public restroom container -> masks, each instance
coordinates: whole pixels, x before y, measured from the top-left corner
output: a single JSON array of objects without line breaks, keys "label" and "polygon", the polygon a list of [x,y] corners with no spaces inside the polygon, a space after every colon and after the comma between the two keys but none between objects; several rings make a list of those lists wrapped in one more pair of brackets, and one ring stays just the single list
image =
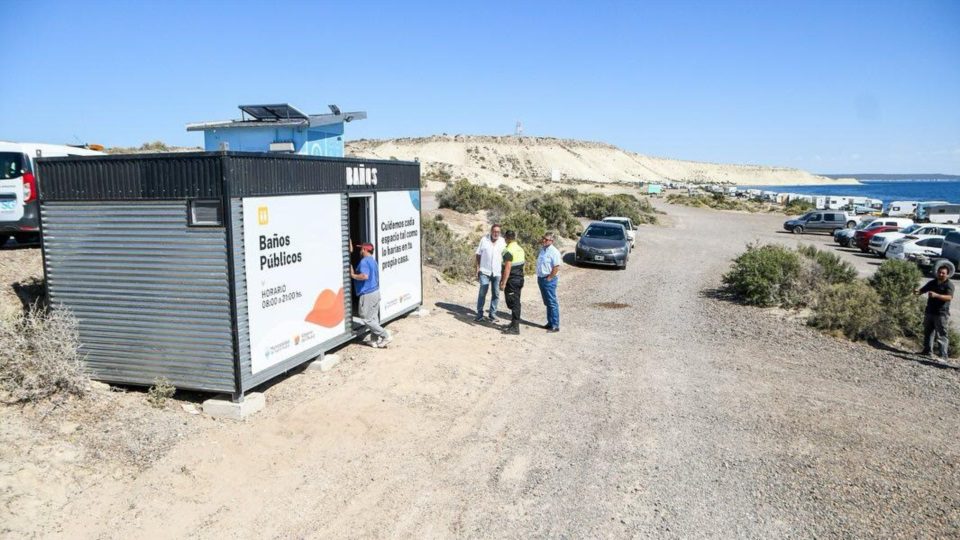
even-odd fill
[{"label": "public restroom container", "polygon": [[78,320],[81,349],[92,378],[109,382],[151,386],[158,377],[166,377],[176,388],[229,393],[236,399],[255,386],[360,335],[365,330],[353,319],[356,303],[348,270],[352,243],[373,242],[380,270],[381,320],[387,322],[417,309],[422,303],[421,261],[420,172],[418,163],[258,153],[196,152],[40,159],[40,208],[45,277],[50,302],[68,308]]}]

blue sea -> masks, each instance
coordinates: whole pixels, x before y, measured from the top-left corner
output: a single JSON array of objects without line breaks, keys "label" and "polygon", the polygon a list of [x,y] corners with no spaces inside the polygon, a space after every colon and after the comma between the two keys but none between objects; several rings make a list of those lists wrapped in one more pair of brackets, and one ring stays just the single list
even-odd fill
[{"label": "blue sea", "polygon": [[859,196],[880,199],[886,204],[892,201],[914,201],[937,200],[960,203],[960,180],[918,180],[914,181],[862,180],[860,185],[814,185],[792,186],[742,186],[748,188],[754,188],[773,191],[815,195]]}]

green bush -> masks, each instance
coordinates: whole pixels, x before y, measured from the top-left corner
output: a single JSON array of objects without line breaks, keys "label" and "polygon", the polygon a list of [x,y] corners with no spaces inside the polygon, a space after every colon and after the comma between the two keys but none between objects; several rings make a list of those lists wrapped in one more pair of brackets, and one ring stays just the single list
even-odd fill
[{"label": "green bush", "polygon": [[948,350],[950,358],[956,358],[960,357],[960,333],[952,328],[948,328],[949,348]]},{"label": "green bush", "polygon": [[629,218],[634,224],[657,223],[658,219],[652,205],[647,201],[642,202],[628,194],[607,195],[599,194],[580,194],[574,200],[571,206],[572,212],[577,216],[597,220],[612,216],[620,216]]},{"label": "green bush", "polygon": [[502,227],[503,231],[514,230],[517,234],[517,240],[525,252],[526,263],[524,270],[526,274],[532,274],[535,270],[535,261],[541,244],[540,240],[547,229],[546,223],[539,215],[525,211],[518,211],[510,214],[503,220]]},{"label": "green bush", "polygon": [[812,202],[800,199],[795,199],[790,201],[785,205],[784,210],[788,215],[798,214],[802,214],[815,209],[817,207]]},{"label": "green bush", "polygon": [[799,283],[802,276],[803,266],[797,253],[782,246],[769,244],[760,246],[748,245],[747,251],[736,258],[730,271],[722,277],[723,283],[738,297],[747,304],[762,306],[793,305],[797,304],[802,294]]},{"label": "green bush", "polygon": [[877,291],[863,281],[855,280],[850,282],[833,284],[821,289],[818,293],[813,306],[813,311],[808,321],[811,326],[824,330],[840,333],[852,340],[874,338],[881,311],[880,299]]},{"label": "green bush", "polygon": [[454,280],[465,279],[472,279],[474,270],[474,252],[468,240],[453,233],[447,225],[439,219],[425,220],[422,225],[422,241],[424,262],[440,270],[446,278]]},{"label": "green bush", "polygon": [[437,194],[437,200],[440,208],[448,208],[463,213],[473,213],[483,210],[488,210],[498,208],[508,208],[512,206],[504,195],[492,188],[486,186],[473,184],[465,179],[461,179],[456,182],[445,187]]},{"label": "green bush", "polygon": [[882,309],[877,331],[877,337],[885,339],[903,336],[914,338],[922,336],[923,301],[913,293],[922,277],[920,270],[912,262],[897,260],[886,260],[869,280],[870,285],[878,292]]},{"label": "green bush", "polygon": [[538,214],[545,222],[547,229],[567,237],[573,237],[581,225],[570,209],[571,203],[563,197],[556,194],[547,194],[529,198],[523,206],[529,211]]},{"label": "green bush", "polygon": [[812,245],[805,245],[797,248],[797,252],[815,262],[813,281],[816,283],[837,284],[844,283],[852,283],[857,277],[857,272],[851,263],[845,261],[834,253],[819,250]]}]

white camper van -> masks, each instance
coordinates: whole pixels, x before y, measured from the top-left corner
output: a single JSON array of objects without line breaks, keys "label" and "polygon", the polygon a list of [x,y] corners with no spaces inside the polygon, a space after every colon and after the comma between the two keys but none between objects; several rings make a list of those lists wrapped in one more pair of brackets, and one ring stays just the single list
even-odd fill
[{"label": "white camper van", "polygon": [[[0,141],[0,246],[4,245],[12,235],[18,243],[36,242],[39,238],[38,188],[35,159],[39,157],[53,157],[101,155],[102,152],[92,149],[60,145],[6,142]],[[103,148],[96,145],[97,150]]]},{"label": "white camper van", "polygon": [[889,203],[885,215],[892,217],[912,217],[915,213],[917,207],[919,203],[916,201],[894,201]]},{"label": "white camper van", "polygon": [[927,207],[925,211],[927,220],[931,223],[942,224],[955,224],[960,223],[960,204],[942,204]]},{"label": "white camper van", "polygon": [[920,222],[929,222],[928,209],[933,206],[952,204],[946,201],[924,201],[917,204],[914,214],[915,221]]}]

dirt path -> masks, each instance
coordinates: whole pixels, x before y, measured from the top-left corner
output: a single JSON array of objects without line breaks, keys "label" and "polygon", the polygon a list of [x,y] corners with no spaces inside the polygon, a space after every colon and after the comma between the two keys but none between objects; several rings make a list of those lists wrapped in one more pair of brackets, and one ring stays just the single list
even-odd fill
[{"label": "dirt path", "polygon": [[[244,424],[218,423],[186,439],[144,473],[116,479],[108,475],[88,486],[58,513],[37,518],[40,534],[90,538],[149,537],[530,537],[928,536],[960,534],[960,373],[921,364],[910,357],[826,338],[787,318],[711,297],[728,262],[751,237],[775,237],[781,217],[738,215],[671,206],[672,227],[639,230],[638,249],[627,271],[565,267],[561,275],[562,333],[551,335],[529,325],[518,339],[471,322],[474,290],[467,287],[437,287],[429,300],[434,314],[424,320],[406,319],[391,326],[398,336],[388,352],[352,346],[340,351],[344,361],[333,373],[295,375],[267,389],[268,410]],[[545,319],[534,280],[527,280],[525,315],[533,324]]]}]

